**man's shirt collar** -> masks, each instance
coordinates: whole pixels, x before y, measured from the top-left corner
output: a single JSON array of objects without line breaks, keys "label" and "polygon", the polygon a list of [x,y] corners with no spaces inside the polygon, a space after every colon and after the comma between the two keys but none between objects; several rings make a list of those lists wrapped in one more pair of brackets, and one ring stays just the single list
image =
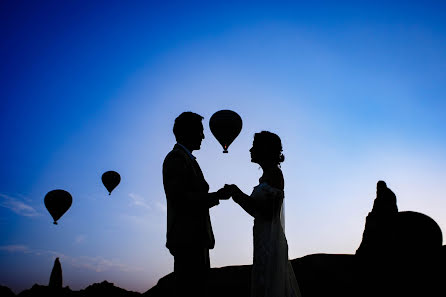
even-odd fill
[{"label": "man's shirt collar", "polygon": [[193,161],[194,160],[197,158],[194,156],[193,156],[190,150],[180,143],[177,142],[177,144],[183,148]]}]

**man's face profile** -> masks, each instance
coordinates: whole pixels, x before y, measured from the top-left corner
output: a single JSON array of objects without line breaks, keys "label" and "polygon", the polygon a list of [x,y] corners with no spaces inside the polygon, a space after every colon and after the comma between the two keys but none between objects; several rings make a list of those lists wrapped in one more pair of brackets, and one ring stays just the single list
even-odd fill
[{"label": "man's face profile", "polygon": [[192,132],[191,130],[190,137],[190,141],[191,149],[194,150],[199,150],[201,147],[202,140],[205,138],[204,133],[204,129],[202,124],[201,122],[194,126],[194,128]]}]

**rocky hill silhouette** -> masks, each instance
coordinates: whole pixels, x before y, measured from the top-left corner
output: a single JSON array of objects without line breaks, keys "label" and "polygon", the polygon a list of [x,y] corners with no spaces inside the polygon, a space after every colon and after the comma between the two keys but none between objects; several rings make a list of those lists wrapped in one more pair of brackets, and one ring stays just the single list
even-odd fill
[{"label": "rocky hill silhouette", "polygon": [[[446,289],[443,284],[446,277],[444,269],[446,262],[446,245],[435,255],[421,255],[421,258],[429,258],[433,260],[422,265],[417,264],[419,258],[415,256],[411,259],[407,259],[407,263],[400,263],[395,258],[395,267],[382,266],[377,268],[358,256],[351,254],[313,254],[291,260],[294,271],[303,297],[352,296],[375,296],[446,296]],[[245,297],[250,296],[250,278],[251,264],[241,266],[230,266],[211,269],[210,282],[210,289],[213,297],[229,296],[234,297]],[[142,294],[146,297],[173,297],[173,275],[172,273],[160,279],[155,287]],[[385,270],[393,272],[390,280]]]},{"label": "rocky hill silhouette", "polygon": [[[79,291],[75,291],[71,290],[68,286],[63,288],[57,288],[35,284],[31,289],[25,290],[19,293],[17,296],[22,297],[52,296],[57,297],[84,297],[103,296],[130,297],[141,296],[141,293],[130,291],[114,286],[114,284],[106,281],[101,282],[93,284],[84,289]],[[15,296],[11,291],[12,295],[1,295],[4,296]]]},{"label": "rocky hill silhouette", "polygon": [[[443,239],[441,229],[433,219],[424,214],[411,211],[398,211],[395,194],[380,180],[377,185],[377,194],[372,211],[367,216],[362,242],[355,254],[313,254],[291,260],[292,265],[303,297],[329,297],[340,296],[344,297],[409,296],[419,297],[446,296],[446,288],[444,284],[446,277],[446,246],[442,245]],[[155,286],[142,294],[117,287],[106,281],[91,285],[81,291],[73,291],[68,287],[62,287],[62,270],[60,262],[56,258],[50,278],[49,287],[36,284],[31,288],[16,295],[21,297],[42,296],[93,297],[100,296],[137,297],[173,297],[174,280],[172,272],[161,278]],[[240,266],[229,266],[211,269],[209,277],[209,287],[212,297],[250,297],[250,286],[251,264]],[[16,296],[9,288],[0,285],[0,296],[7,297]]]},{"label": "rocky hill silhouette", "polygon": [[[446,265],[446,246],[443,246],[435,257],[426,257],[436,261],[421,265],[413,264],[417,258],[407,259],[407,263],[397,265],[391,269],[385,266],[377,270],[358,256],[351,254],[313,254],[291,260],[303,297],[352,296],[415,296],[419,297],[438,296],[446,296],[446,290],[444,283],[446,273],[444,269]],[[105,281],[91,285],[81,291],[74,291],[67,287],[60,289],[54,289],[50,287],[36,284],[30,289],[20,292],[17,296],[24,297],[52,296],[65,297],[96,297],[103,296],[134,297],[138,296],[149,297],[168,297],[173,296],[173,274],[170,273],[159,280],[155,286],[144,293],[133,292],[117,287],[112,283]],[[211,269],[210,282],[210,289],[213,297],[245,297],[250,296],[250,277],[251,265],[244,265],[240,266],[229,266]],[[0,295],[4,297],[11,297],[16,295],[6,287],[0,286]],[[382,272],[389,269],[394,273],[391,279],[387,279],[388,274]]]},{"label": "rocky hill silhouette", "polygon": [[7,297],[11,297],[16,295],[12,292],[12,290],[5,286],[1,286],[0,284],[0,296]]}]

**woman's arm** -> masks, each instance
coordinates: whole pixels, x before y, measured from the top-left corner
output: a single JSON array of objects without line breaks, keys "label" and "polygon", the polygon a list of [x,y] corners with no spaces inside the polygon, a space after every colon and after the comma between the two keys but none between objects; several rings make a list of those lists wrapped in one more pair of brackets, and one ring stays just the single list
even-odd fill
[{"label": "woman's arm", "polygon": [[249,214],[253,217],[262,217],[267,219],[271,219],[274,215],[274,214],[281,205],[283,200],[271,193],[272,196],[265,199],[254,199],[250,196],[244,193],[235,185],[226,185],[225,188],[229,189],[229,190],[234,201],[238,204]]},{"label": "woman's arm", "polygon": [[256,215],[256,204],[254,199],[253,199],[248,195],[247,195],[240,191],[240,193],[234,194],[232,197],[234,201],[238,204],[249,214],[253,217],[257,216]]},{"label": "woman's arm", "polygon": [[253,217],[255,217],[256,210],[255,201],[248,195],[247,195],[240,190],[237,186],[232,184],[233,185],[225,185],[224,189],[228,189],[234,201],[238,204],[249,214]]}]

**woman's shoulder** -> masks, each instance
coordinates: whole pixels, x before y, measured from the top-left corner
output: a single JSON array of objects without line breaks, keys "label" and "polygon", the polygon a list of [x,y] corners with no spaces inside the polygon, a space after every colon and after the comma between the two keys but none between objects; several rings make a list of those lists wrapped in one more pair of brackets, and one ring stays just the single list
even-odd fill
[{"label": "woman's shoulder", "polygon": [[270,185],[269,183],[265,182],[261,182],[260,184],[255,187],[254,188],[252,195],[252,197],[254,197],[261,200],[267,200],[272,198],[276,199],[277,198],[283,198],[284,196],[284,192],[283,190]]},{"label": "woman's shoulder", "polygon": [[267,182],[261,182],[260,184],[253,188],[269,193],[269,194],[274,193],[283,193],[284,191],[283,189],[276,187],[272,185]]}]

